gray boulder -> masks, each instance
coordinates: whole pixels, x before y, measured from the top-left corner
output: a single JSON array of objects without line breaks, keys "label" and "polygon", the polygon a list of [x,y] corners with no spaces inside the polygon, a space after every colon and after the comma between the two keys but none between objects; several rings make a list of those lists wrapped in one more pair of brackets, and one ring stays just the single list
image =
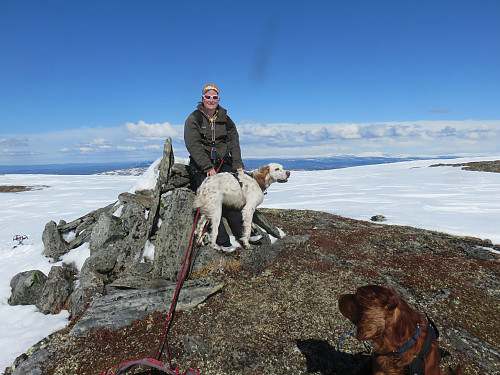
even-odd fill
[{"label": "gray boulder", "polygon": [[42,235],[42,239],[44,246],[44,250],[43,254],[48,257],[52,258],[56,261],[58,261],[60,257],[65,254],[69,251],[69,247],[67,242],[63,238],[57,227],[57,224],[53,221],[51,221],[46,224]]},{"label": "gray boulder", "polygon": [[94,273],[107,274],[116,268],[118,257],[122,247],[123,240],[127,235],[121,219],[112,215],[110,212],[102,212],[93,228],[89,244],[90,252],[90,256],[85,263],[85,268],[89,269],[88,273]]},{"label": "gray boulder", "polygon": [[151,209],[148,216],[148,237],[154,234],[157,228],[159,218],[158,215],[160,204],[160,198],[162,194],[166,192],[172,166],[174,163],[174,157],[171,138],[168,138],[164,146],[163,156],[158,168],[158,176],[153,194],[153,199]]},{"label": "gray boulder", "polygon": [[39,299],[47,279],[47,276],[42,272],[38,270],[31,270],[22,272],[14,276],[10,283],[12,290],[11,296],[7,302],[11,305],[28,305],[35,304]]},{"label": "gray boulder", "polygon": [[[153,289],[140,290],[132,289],[120,290],[110,294],[94,299],[84,314],[70,332],[70,336],[77,337],[85,337],[89,329],[93,327],[96,328],[105,327],[112,330],[117,329],[145,316],[156,311],[164,312],[169,310],[171,301],[175,292],[176,284],[172,282],[169,286]],[[223,287],[222,283],[215,282],[209,279],[198,279],[196,280],[187,280],[181,290],[176,308],[178,310],[188,310],[194,308]]]},{"label": "gray boulder", "polygon": [[264,215],[257,210],[254,213],[252,221],[263,229],[268,233],[274,237],[278,239],[282,237],[281,236],[279,229],[275,227],[269,219]]},{"label": "gray boulder", "polygon": [[[127,197],[129,200],[124,204],[120,219],[127,236],[117,244],[118,249],[117,256],[117,264],[114,273],[116,274],[127,268],[132,266],[139,262],[146,242],[148,238],[149,231],[148,220],[146,217],[146,207],[140,196],[132,197],[132,195]],[[149,204],[153,203],[149,199]]]},{"label": "gray boulder", "polygon": [[36,304],[37,308],[44,314],[57,314],[62,310],[69,301],[68,300],[72,290],[72,286],[76,275],[78,271],[74,263],[69,264],[63,263],[62,266],[53,266],[50,271],[46,282],[44,285],[41,295]]},{"label": "gray boulder", "polygon": [[42,369],[44,364],[46,364],[50,357],[52,353],[46,347],[50,340],[47,337],[38,343],[31,347],[27,352],[20,356],[16,359],[11,367],[6,369],[4,373],[6,375],[43,375]]},{"label": "gray boulder", "polygon": [[156,278],[162,278],[169,279],[174,281],[178,279],[180,270],[189,242],[193,227],[192,207],[194,198],[194,194],[190,189],[184,188],[180,188],[167,192],[161,196],[160,212],[161,224],[156,234],[156,238],[154,242],[155,248],[155,252],[152,275]]},{"label": "gray boulder", "polygon": [[142,194],[135,194],[127,192],[123,192],[125,193],[121,193],[118,197],[120,201],[121,202],[125,204],[130,203],[134,203],[139,205],[148,210],[151,208],[153,202],[153,198],[150,196]]},{"label": "gray boulder", "polygon": [[105,285],[107,280],[106,276],[93,270],[89,265],[91,261],[89,257],[85,262],[79,275],[78,284],[72,294],[70,300],[71,312],[73,316],[78,314],[95,298],[105,294]]},{"label": "gray boulder", "polygon": [[186,168],[186,165],[182,164],[175,163],[171,169],[170,177],[167,183],[166,190],[172,190],[176,188],[186,187],[187,189],[190,185],[190,178]]},{"label": "gray boulder", "polygon": [[75,236],[68,244],[69,249],[73,249],[78,247],[82,245],[86,241],[87,241],[92,232],[93,228],[102,212],[110,212],[114,207],[116,203],[113,203],[93,211],[69,223],[64,222],[66,221],[61,220],[57,227],[57,228],[61,234],[68,234],[73,231]]},{"label": "gray boulder", "polygon": [[110,243],[123,238],[127,235],[122,225],[122,221],[108,212],[102,212],[96,224],[93,228],[90,241],[89,246],[91,253],[98,252],[104,247]]}]

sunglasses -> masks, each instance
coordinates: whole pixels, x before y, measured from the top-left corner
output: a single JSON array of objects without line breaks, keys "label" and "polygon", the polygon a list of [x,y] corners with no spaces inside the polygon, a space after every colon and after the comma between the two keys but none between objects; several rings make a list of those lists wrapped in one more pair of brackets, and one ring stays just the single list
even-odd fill
[{"label": "sunglasses", "polygon": [[204,95],[204,98],[207,100],[213,99],[214,100],[219,100],[219,96],[217,95],[211,95],[213,96],[208,95]]}]

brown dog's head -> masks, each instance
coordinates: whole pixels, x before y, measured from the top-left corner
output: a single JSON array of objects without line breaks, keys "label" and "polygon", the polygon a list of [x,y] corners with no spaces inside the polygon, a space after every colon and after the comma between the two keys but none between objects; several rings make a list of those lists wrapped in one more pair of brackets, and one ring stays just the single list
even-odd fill
[{"label": "brown dog's head", "polygon": [[[400,296],[394,288],[374,285],[369,285],[358,288],[355,294],[341,294],[338,299],[340,312],[357,326],[356,337],[360,340],[369,340],[374,344],[373,373],[404,374],[404,369],[417,355],[424,343],[428,325],[426,318],[412,309]],[[437,341],[434,340],[425,359],[425,365],[426,373],[442,374],[439,368],[439,353],[437,347]],[[415,335],[418,325],[422,328],[415,342],[405,351],[400,355],[396,356],[388,355],[401,348],[408,343],[410,338]],[[462,375],[461,367],[457,366],[455,370],[450,370],[450,374]]]},{"label": "brown dog's head", "polygon": [[369,285],[358,288],[355,294],[344,294],[339,296],[339,308],[342,314],[354,323],[357,327],[356,337],[360,340],[371,340],[375,343],[380,339],[386,341],[392,337],[395,346],[399,345],[398,336],[406,336],[407,330],[415,330],[416,325],[421,319],[420,315],[410,308],[394,289],[375,285]]}]

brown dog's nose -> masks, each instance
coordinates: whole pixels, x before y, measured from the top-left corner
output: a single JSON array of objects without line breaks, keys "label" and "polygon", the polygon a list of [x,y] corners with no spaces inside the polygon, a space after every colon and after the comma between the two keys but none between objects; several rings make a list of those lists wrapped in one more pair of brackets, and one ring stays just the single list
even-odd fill
[{"label": "brown dog's nose", "polygon": [[286,172],[287,177],[289,177],[291,172],[288,170]]}]

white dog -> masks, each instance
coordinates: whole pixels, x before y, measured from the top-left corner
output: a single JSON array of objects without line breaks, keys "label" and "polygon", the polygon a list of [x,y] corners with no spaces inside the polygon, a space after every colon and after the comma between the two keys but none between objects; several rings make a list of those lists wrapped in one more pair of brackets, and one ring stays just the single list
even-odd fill
[{"label": "white dog", "polygon": [[197,227],[198,236],[202,234],[205,225],[209,220],[211,223],[211,235],[210,233],[211,244],[213,248],[219,250],[220,248],[216,243],[223,205],[236,209],[241,209],[243,222],[241,243],[245,249],[250,248],[249,240],[253,215],[256,207],[262,203],[263,199],[263,193],[273,182],[287,182],[290,172],[285,170],[282,165],[276,163],[272,163],[261,167],[253,173],[253,178],[242,171],[235,175],[231,173],[220,173],[207,178],[203,182],[197,191],[193,206],[195,209],[200,208],[200,216]]}]

